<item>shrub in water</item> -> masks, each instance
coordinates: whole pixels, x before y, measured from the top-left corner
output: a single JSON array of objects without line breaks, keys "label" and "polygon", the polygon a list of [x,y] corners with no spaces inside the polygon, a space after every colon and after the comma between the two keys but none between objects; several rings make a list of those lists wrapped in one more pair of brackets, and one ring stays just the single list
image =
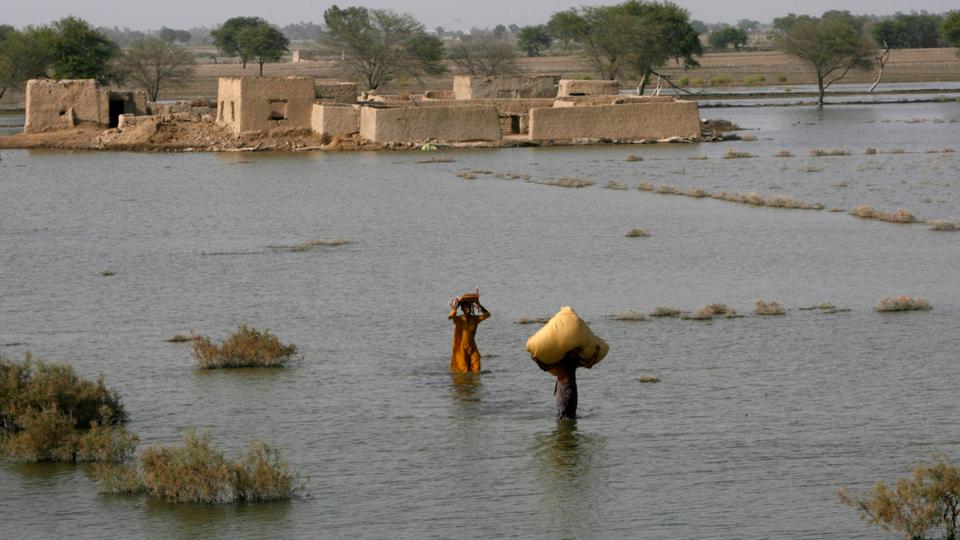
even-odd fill
[{"label": "shrub in water", "polygon": [[15,362],[0,356],[0,455],[26,461],[121,461],[131,454],[137,443],[136,437],[120,427],[127,417],[118,395],[106,388],[101,377],[95,382],[78,377],[71,366],[63,364],[50,364],[34,359],[28,354],[22,362]]},{"label": "shrub in water", "polygon": [[632,238],[645,237],[649,237],[650,235],[647,230],[642,229],[638,229],[634,228],[636,229],[631,229],[626,232],[625,237]]},{"label": "shrub in water", "polygon": [[612,318],[619,321],[645,321],[648,319],[643,314],[638,311],[634,310],[627,310],[614,315]]},{"label": "shrub in water", "polygon": [[960,231],[960,221],[936,220],[927,222],[930,230],[939,231],[946,231],[953,232]]},{"label": "shrub in water", "polygon": [[886,297],[881,299],[875,307],[875,311],[882,312],[914,311],[921,310],[930,310],[932,307],[927,300],[919,297],[916,298],[905,295],[901,295],[894,297]]},{"label": "shrub in water", "polygon": [[765,316],[770,315],[783,315],[786,313],[782,303],[774,301],[767,302],[759,298],[755,303],[755,308],[754,310],[756,314]]},{"label": "shrub in water", "polygon": [[675,308],[663,306],[656,306],[650,314],[650,317],[660,318],[661,317],[666,317],[673,318],[681,316],[681,311]]},{"label": "shrub in water", "polygon": [[291,344],[281,344],[278,338],[267,331],[261,331],[241,325],[238,330],[219,346],[212,343],[210,339],[202,336],[196,338],[193,342],[193,352],[200,368],[206,369],[249,367],[281,367],[297,353],[297,347]]},{"label": "shrub in water", "polygon": [[284,500],[291,498],[296,492],[296,476],[291,474],[279,451],[260,441],[251,442],[244,455],[233,461],[227,460],[221,452],[211,446],[209,433],[198,435],[192,430],[187,432],[183,447],[150,447],[143,450],[140,457],[142,472],[131,466],[96,468],[95,473],[102,492],[127,493],[144,491],[151,496],[179,503],[224,503]]}]

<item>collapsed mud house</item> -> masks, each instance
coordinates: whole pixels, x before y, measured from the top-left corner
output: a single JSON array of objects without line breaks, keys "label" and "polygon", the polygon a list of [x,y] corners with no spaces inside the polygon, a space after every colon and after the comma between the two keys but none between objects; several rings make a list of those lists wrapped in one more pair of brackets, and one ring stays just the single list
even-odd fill
[{"label": "collapsed mud house", "polygon": [[572,81],[553,76],[519,77],[455,77],[452,90],[434,91],[412,96],[358,94],[356,82],[319,82],[307,77],[256,77],[220,78],[216,103],[195,108],[190,104],[146,104],[142,92],[121,92],[99,88],[93,81],[29,81],[25,133],[52,132],[84,124],[115,129],[96,134],[96,141],[80,147],[99,148],[224,150],[237,149],[299,149],[324,147],[330,141],[352,141],[352,148],[410,147],[428,142],[478,146],[498,146],[610,142],[699,141],[701,125],[697,104],[669,97],[643,97],[620,95],[618,81]]}]

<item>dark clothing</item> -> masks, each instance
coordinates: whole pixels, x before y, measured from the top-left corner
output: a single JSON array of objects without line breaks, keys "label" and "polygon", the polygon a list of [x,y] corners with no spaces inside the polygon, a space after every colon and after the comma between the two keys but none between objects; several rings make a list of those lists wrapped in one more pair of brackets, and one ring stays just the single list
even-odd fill
[{"label": "dark clothing", "polygon": [[576,419],[577,400],[577,386],[574,380],[571,384],[565,384],[555,383],[555,389],[554,394],[556,402],[557,414],[557,420],[568,419]]}]

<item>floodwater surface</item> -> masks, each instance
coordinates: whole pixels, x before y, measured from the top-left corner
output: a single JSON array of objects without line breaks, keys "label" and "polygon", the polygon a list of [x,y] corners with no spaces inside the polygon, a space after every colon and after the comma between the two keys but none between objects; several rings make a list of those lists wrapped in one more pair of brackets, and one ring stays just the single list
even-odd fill
[{"label": "floodwater surface", "polygon": [[[86,466],[0,464],[0,508],[5,538],[315,538],[320,537],[877,538],[834,494],[841,485],[860,489],[907,474],[912,464],[939,451],[958,456],[959,234],[857,219],[840,212],[763,208],[638,191],[639,182],[784,196],[846,209],[864,203],[889,211],[905,207],[924,219],[960,217],[959,157],[942,149],[960,143],[960,112],[954,103],[913,105],[704,111],[739,123],[758,139],[733,143],[419,152],[272,154],[159,154],[5,151],[0,165],[0,355],[19,359],[26,350],[49,361],[70,362],[85,377],[103,376],[123,397],[142,446],[178,443],[188,427],[209,429],[216,444],[232,455],[256,437],[280,448],[305,485],[305,494],[288,503],[229,507],[182,505],[98,494]],[[533,364],[522,347],[538,326],[515,324],[518,319],[550,316],[564,305],[573,306],[612,347],[608,358],[580,376],[580,418],[574,427],[553,422],[552,379]],[[300,360],[287,369],[200,372],[187,346],[163,340],[190,330],[222,340],[241,323],[269,329],[301,350]],[[493,316],[477,334],[485,373],[462,380],[447,373],[452,326],[446,319],[449,298],[477,286]],[[608,316],[631,308],[648,313],[657,304],[691,310],[720,301],[747,316],[701,323],[676,319],[621,323]],[[928,312],[881,314],[872,309],[881,296],[922,295],[935,306]],[[784,317],[754,317],[751,306],[757,298],[785,302]],[[335,237],[352,243],[292,253],[275,247]],[[597,182],[580,190],[541,184],[570,177]],[[833,314],[796,309],[822,302],[851,310]],[[846,149],[850,156],[811,157],[812,148]],[[630,228],[646,228],[649,238],[624,238]],[[757,157],[723,159],[731,148]],[[625,184],[628,190],[602,189],[608,180]],[[657,376],[660,384],[640,384],[639,375]],[[453,162],[417,163],[438,156]],[[772,157],[782,149],[797,157]]]}]

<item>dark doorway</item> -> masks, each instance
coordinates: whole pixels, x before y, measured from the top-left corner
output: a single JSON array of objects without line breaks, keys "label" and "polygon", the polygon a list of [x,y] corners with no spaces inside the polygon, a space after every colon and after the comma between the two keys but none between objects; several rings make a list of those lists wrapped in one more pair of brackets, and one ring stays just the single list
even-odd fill
[{"label": "dark doorway", "polygon": [[120,114],[124,114],[124,102],[122,98],[111,98],[109,101],[109,121],[108,128],[114,128],[118,127]]},{"label": "dark doorway", "polygon": [[521,134],[521,117],[518,115],[511,115],[511,134]]}]

